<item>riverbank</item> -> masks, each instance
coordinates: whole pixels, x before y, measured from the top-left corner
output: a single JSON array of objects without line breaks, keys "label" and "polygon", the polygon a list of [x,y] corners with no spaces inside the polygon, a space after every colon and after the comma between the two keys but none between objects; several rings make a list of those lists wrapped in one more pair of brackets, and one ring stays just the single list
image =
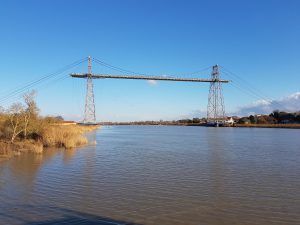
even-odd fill
[{"label": "riverbank", "polygon": [[63,147],[67,149],[77,147],[88,144],[88,141],[84,135],[86,132],[90,132],[99,128],[98,125],[87,126],[81,125],[68,125],[68,126],[56,124],[54,125],[49,125],[48,127],[41,131],[40,135],[34,139],[23,139],[17,140],[13,143],[7,140],[0,140],[0,160],[7,159],[21,154],[25,152],[33,152],[38,154],[43,152],[44,148],[51,147]]},{"label": "riverbank", "polygon": [[[140,126],[196,126],[211,127],[204,123],[145,123],[139,122],[135,123],[131,123],[127,122],[129,123],[116,123],[102,124],[105,126],[133,126],[131,125]],[[300,129],[300,124],[236,124],[232,125],[221,126],[219,127],[224,127],[243,128],[279,128],[296,129]]]},{"label": "riverbank", "polygon": [[[221,127],[225,127],[242,128],[278,128],[295,129],[300,129],[300,124],[236,124],[232,125],[228,125],[220,126]],[[208,125],[204,124],[186,124],[183,126],[202,126],[209,127]]]},{"label": "riverbank", "polygon": [[[233,124],[235,125],[230,125],[221,126],[219,127],[224,127],[241,128],[278,128],[295,129],[300,129],[300,124]],[[201,124],[179,124],[177,125],[184,126],[198,126],[211,127],[203,123]]]},{"label": "riverbank", "polygon": [[245,128],[279,128],[296,129],[300,129],[300,124],[235,124],[234,127]]}]

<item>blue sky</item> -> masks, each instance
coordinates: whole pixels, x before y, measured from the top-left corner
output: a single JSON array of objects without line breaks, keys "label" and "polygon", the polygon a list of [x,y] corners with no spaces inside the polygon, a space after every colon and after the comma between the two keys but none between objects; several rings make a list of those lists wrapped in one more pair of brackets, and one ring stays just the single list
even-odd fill
[{"label": "blue sky", "polygon": [[[8,93],[34,80],[51,73],[64,66],[89,55],[115,66],[134,71],[156,75],[170,74],[188,76],[188,74],[218,64],[236,74],[240,79],[221,73],[222,78],[233,80],[233,84],[223,86],[227,114],[233,114],[254,112],[259,113],[266,108],[263,99],[267,97],[292,110],[300,110],[300,71],[299,67],[300,55],[300,1],[295,0],[245,1],[211,1],[139,0],[75,1],[69,0],[29,1],[0,0],[0,73],[1,77],[0,90],[0,105],[7,108],[11,103],[19,99],[20,95],[13,98],[5,97]],[[154,85],[145,81],[107,80],[94,81],[97,120],[103,121],[118,121],[162,119],[177,119],[191,116],[201,116],[205,115],[209,86],[205,83],[187,83],[159,82]],[[67,78],[68,72],[86,72],[86,64],[64,73],[63,77],[44,82],[34,88],[38,92],[37,101],[43,115],[62,115],[67,119],[81,120],[84,109],[85,81]],[[95,64],[92,70],[96,73],[105,72],[119,74],[115,71],[107,69]],[[211,70],[206,70],[192,76],[208,78]],[[291,106],[290,97],[295,98]],[[254,97],[253,92],[260,94]],[[272,110],[275,106],[266,109]]]}]

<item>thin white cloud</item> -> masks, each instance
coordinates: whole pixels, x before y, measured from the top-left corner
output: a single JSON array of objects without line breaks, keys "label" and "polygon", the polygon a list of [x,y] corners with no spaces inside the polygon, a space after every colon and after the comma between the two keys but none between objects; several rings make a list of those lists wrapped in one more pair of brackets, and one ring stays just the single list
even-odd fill
[{"label": "thin white cloud", "polygon": [[180,116],[178,119],[194,118],[203,118],[204,116],[204,119],[207,115],[206,109],[202,109],[198,110],[195,110],[190,113],[189,114]]},{"label": "thin white cloud", "polygon": [[268,114],[275,110],[286,111],[293,112],[300,111],[300,92],[297,92],[276,100],[266,101],[268,100],[259,100],[249,105],[240,107],[236,113],[234,114],[240,115],[261,114]]},{"label": "thin white cloud", "polygon": [[157,85],[157,81],[155,80],[147,80],[147,83],[153,86],[156,85]]}]

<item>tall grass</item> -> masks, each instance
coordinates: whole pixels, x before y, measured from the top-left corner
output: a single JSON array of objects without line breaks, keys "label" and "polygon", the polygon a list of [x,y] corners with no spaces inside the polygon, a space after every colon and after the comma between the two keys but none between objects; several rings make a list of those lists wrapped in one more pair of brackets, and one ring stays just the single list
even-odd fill
[{"label": "tall grass", "polygon": [[45,146],[46,147],[63,147],[68,149],[77,147],[89,143],[83,133],[94,130],[98,128],[98,126],[91,126],[71,125],[47,124],[40,123],[40,124],[33,138],[23,139],[19,138],[12,144],[8,139],[0,138],[0,160],[10,158],[16,155],[19,155],[23,152],[27,152],[42,153]]},{"label": "tall grass", "polygon": [[53,125],[45,128],[41,133],[41,140],[44,146],[49,147],[54,146],[59,147],[72,148],[83,145],[88,143],[87,139],[83,136],[83,133],[86,132],[96,129],[96,127],[94,126],[90,126],[70,125],[66,126],[62,125]]},{"label": "tall grass", "polygon": [[24,152],[42,153],[43,149],[43,145],[41,142],[32,140],[22,140],[24,141],[19,141],[14,143],[2,141],[0,143],[0,158],[8,158],[14,155],[18,155]]}]

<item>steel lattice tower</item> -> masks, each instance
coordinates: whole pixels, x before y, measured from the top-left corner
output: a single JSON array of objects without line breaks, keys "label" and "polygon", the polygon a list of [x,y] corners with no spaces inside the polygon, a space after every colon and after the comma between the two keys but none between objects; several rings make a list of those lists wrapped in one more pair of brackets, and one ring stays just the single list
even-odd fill
[{"label": "steel lattice tower", "polygon": [[92,65],[91,58],[89,55],[88,60],[88,67],[87,82],[87,86],[85,104],[85,110],[83,123],[88,124],[94,124],[96,123],[95,108],[94,95],[93,86],[92,69]]},{"label": "steel lattice tower", "polygon": [[224,100],[222,90],[222,85],[220,81],[220,74],[219,65],[215,65],[212,69],[212,81],[210,85],[207,110],[207,121],[217,123],[226,121],[225,120],[225,113]]}]

